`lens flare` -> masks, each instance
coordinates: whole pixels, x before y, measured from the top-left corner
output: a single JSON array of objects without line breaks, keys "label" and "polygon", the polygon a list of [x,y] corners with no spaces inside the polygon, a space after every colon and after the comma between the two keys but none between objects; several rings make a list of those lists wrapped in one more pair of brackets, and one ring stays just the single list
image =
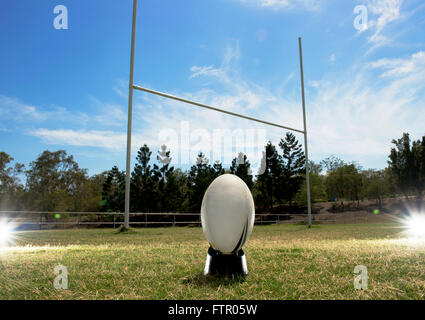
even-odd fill
[{"label": "lens flare", "polygon": [[424,213],[418,214],[420,213],[412,213],[406,220],[407,231],[409,236],[416,237],[425,238],[425,215]]},{"label": "lens flare", "polygon": [[13,226],[9,223],[5,221],[0,221],[0,246],[4,246],[8,244],[12,241],[13,237]]}]

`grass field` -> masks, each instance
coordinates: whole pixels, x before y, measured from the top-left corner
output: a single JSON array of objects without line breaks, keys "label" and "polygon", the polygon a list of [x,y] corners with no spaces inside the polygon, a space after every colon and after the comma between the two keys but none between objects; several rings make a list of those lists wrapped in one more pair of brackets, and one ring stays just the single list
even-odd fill
[{"label": "grass field", "polygon": [[[133,233],[116,234],[112,229],[40,231],[19,232],[15,247],[0,250],[0,299],[425,299],[425,242],[407,240],[400,225],[389,223],[384,224],[333,225],[318,225],[309,230],[304,225],[286,225],[256,226],[245,248],[248,262],[249,274],[245,279],[219,279],[202,276],[208,245],[199,227],[139,229]],[[54,289],[53,282],[55,276],[54,267],[59,264],[66,265],[69,273],[69,290]],[[355,290],[353,283],[355,275],[353,271],[356,265],[365,265],[368,269],[369,278],[367,290]]]}]

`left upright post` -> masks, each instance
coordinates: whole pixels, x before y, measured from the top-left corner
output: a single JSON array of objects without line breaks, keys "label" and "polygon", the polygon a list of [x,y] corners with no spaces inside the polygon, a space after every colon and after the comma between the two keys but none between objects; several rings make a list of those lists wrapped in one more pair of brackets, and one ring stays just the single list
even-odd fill
[{"label": "left upright post", "polygon": [[133,0],[133,9],[132,26],[131,45],[130,68],[129,92],[128,101],[128,115],[127,138],[127,147],[126,168],[125,191],[125,207],[124,222],[124,226],[127,230],[129,227],[130,197],[130,181],[131,159],[131,142],[132,120],[133,91],[134,75],[134,65],[135,43],[136,28],[137,6],[137,0]]}]

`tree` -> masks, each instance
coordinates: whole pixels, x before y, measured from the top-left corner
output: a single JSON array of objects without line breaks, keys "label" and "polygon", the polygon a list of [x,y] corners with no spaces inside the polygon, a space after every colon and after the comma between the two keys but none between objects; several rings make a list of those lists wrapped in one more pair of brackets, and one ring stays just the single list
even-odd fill
[{"label": "tree", "polygon": [[242,179],[247,185],[250,190],[252,190],[254,184],[253,180],[253,176],[251,170],[251,165],[249,161],[248,160],[246,155],[242,153],[239,153],[238,157],[233,159],[232,162],[230,169],[230,173],[236,175]]},{"label": "tree", "polygon": [[109,212],[123,212],[125,204],[125,172],[119,170],[117,166],[114,166],[111,170],[107,172],[106,178],[103,184],[102,191],[102,211]]},{"label": "tree", "polygon": [[388,164],[396,178],[396,183],[398,188],[407,198],[409,193],[415,189],[420,199],[422,198],[424,187],[425,189],[425,135],[420,142],[420,140],[411,142],[410,137],[408,133],[403,133],[402,138],[392,141],[396,148],[391,148]]},{"label": "tree", "polygon": [[168,175],[166,184],[163,192],[162,201],[162,210],[165,212],[176,212],[180,210],[182,206],[183,200],[183,194],[179,184],[178,175],[173,171]]},{"label": "tree", "polygon": [[213,172],[212,170],[214,179],[221,175],[225,173],[225,169],[224,169],[222,164],[221,161],[215,161],[213,167],[212,165]]},{"label": "tree", "polygon": [[297,140],[294,134],[287,132],[285,138],[280,141],[279,145],[283,152],[282,159],[282,171],[279,180],[277,198],[278,202],[282,202],[282,199],[291,203],[294,196],[298,192],[305,177],[305,158],[303,150],[302,152],[302,147]]},{"label": "tree", "polygon": [[333,155],[330,155],[332,156],[326,158],[320,162],[321,167],[326,169],[327,172],[334,171],[335,171],[339,168],[345,165],[344,161],[337,157]]},{"label": "tree", "polygon": [[329,198],[334,200],[339,199],[342,205],[343,210],[344,208],[344,202],[347,200],[356,200],[359,206],[360,194],[362,186],[362,177],[360,173],[360,168],[356,164],[352,163],[353,164],[345,164],[332,167],[327,173],[325,180],[325,186],[327,194]]},{"label": "tree", "polygon": [[391,189],[391,179],[389,170],[378,170],[370,169],[362,172],[364,179],[364,191],[366,196],[370,199],[375,199],[379,208],[382,208],[382,202],[385,196],[390,195]]},{"label": "tree", "polygon": [[420,199],[423,197],[423,192],[425,188],[425,136],[423,136],[421,140],[414,141],[412,145],[414,176],[413,185],[417,192]]},{"label": "tree", "polygon": [[152,153],[145,143],[139,150],[136,159],[136,164],[131,176],[131,199],[132,209],[141,212],[151,212],[158,211],[159,196],[158,189],[158,184],[161,174],[157,165],[153,170],[149,163],[151,158]]},{"label": "tree", "polygon": [[282,173],[281,161],[281,157],[278,153],[274,145],[269,141],[265,147],[265,162],[264,173],[257,175],[257,181],[254,188],[254,195],[257,202],[262,204],[265,209],[273,210],[274,199],[276,198],[276,193],[278,189],[279,178]]},{"label": "tree", "polygon": [[46,150],[34,161],[30,163],[30,169],[26,171],[26,187],[29,194],[30,208],[43,211],[55,211],[59,210],[68,211],[75,210],[77,203],[71,199],[77,194],[87,178],[87,170],[79,168],[72,155],[68,156],[65,150],[60,150],[53,152]]},{"label": "tree", "polygon": [[202,152],[199,152],[197,160],[197,164],[192,166],[189,172],[187,183],[188,183],[189,195],[189,204],[188,208],[190,212],[200,212],[203,197],[206,190],[210,184],[218,175],[221,171],[219,167],[213,168],[209,163],[209,161]]},{"label": "tree", "polygon": [[102,203],[102,193],[103,185],[106,179],[107,175],[107,171],[101,172],[103,173],[93,175],[86,180],[80,189],[78,194],[75,199],[75,202],[79,204],[79,208],[78,211],[85,212],[96,212],[101,210]]},{"label": "tree", "polygon": [[170,156],[170,151],[167,151],[167,147],[163,144],[160,151],[158,151],[157,159],[162,167],[160,167],[154,163],[153,174],[158,185],[158,211],[163,212],[176,211],[176,202],[178,198],[180,198],[178,185],[176,180],[174,176],[173,177],[174,167],[169,166],[172,159]]},{"label": "tree", "polygon": [[410,137],[408,133],[403,133],[402,138],[396,140],[392,140],[392,143],[395,144],[395,148],[391,148],[390,154],[389,156],[390,160],[388,163],[396,178],[397,186],[402,193],[407,197],[410,189],[412,185],[413,175],[413,159],[410,147]]},{"label": "tree", "polygon": [[[325,188],[324,180],[324,176],[321,174],[322,170],[321,164],[317,164],[312,161],[309,161],[310,181],[310,186],[311,200],[312,202],[323,201],[327,201],[327,196]],[[307,206],[307,201],[306,180],[304,180],[302,185],[298,192],[295,196],[295,202],[299,205]]]},{"label": "tree", "polygon": [[188,180],[189,180],[187,172],[184,172],[180,169],[176,169],[173,173],[173,175],[172,175],[175,180],[179,190],[178,195],[175,199],[175,204],[172,209],[178,211],[182,212],[186,212],[190,211],[189,194],[189,185]]},{"label": "tree", "polygon": [[19,175],[23,173],[24,169],[24,165],[16,162],[13,167],[9,164],[15,160],[8,154],[4,152],[0,152],[0,209],[10,209],[14,210],[19,209],[22,203],[19,201],[23,194],[23,186],[20,182]]}]

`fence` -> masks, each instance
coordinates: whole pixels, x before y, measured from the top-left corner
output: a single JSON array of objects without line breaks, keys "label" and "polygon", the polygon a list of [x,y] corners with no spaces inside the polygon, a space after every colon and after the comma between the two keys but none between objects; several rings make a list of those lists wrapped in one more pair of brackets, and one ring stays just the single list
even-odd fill
[{"label": "fence", "polygon": [[[36,211],[0,211],[0,219],[6,219],[21,229],[39,229],[70,228],[75,227],[79,228],[98,227],[111,227],[115,228],[124,223],[124,213],[106,212],[58,212]],[[200,213],[130,213],[131,225],[135,227],[178,226],[201,226]],[[393,215],[388,214],[377,216],[370,214],[359,214],[346,212],[342,214],[312,214],[312,222],[317,223],[363,223],[393,220]],[[307,223],[308,214],[255,214],[255,224],[260,225],[282,223],[296,224],[299,223]]]}]

